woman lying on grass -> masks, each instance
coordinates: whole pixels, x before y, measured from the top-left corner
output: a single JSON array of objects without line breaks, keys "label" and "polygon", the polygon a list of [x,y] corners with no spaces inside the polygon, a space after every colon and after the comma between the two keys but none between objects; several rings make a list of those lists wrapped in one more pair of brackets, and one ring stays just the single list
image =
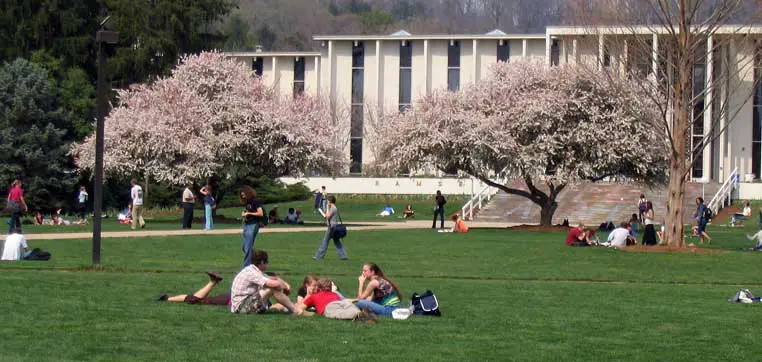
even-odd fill
[{"label": "woman lying on grass", "polygon": [[[391,316],[393,310],[399,307],[402,294],[397,284],[385,275],[381,269],[375,264],[370,263],[363,265],[363,272],[358,278],[359,283],[356,301],[356,306],[361,309],[367,308],[372,312],[378,315]],[[369,281],[366,287],[365,281]]]},{"label": "woman lying on grass", "polygon": [[303,310],[313,306],[319,315],[323,315],[327,318],[338,319],[353,319],[361,312],[349,299],[344,299],[341,295],[334,291],[335,285],[330,279],[321,278],[315,283],[313,287],[309,289],[309,293],[305,299],[301,302]]},{"label": "woman lying on grass", "polygon": [[192,294],[184,294],[172,296],[164,295],[159,297],[158,301],[183,302],[190,304],[222,305],[230,305],[231,296],[230,292],[222,293],[216,295],[212,297],[208,297],[209,294],[219,282],[223,280],[223,278],[212,272],[206,272],[210,279],[210,280],[206,285],[194,293]]}]

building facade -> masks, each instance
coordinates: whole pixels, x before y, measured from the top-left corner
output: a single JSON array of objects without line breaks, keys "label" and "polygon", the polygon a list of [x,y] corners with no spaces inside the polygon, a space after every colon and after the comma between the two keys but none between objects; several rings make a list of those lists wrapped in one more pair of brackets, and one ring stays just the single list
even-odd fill
[{"label": "building facade", "polygon": [[[545,34],[507,34],[498,30],[483,34],[417,35],[402,31],[389,35],[336,36],[314,36],[320,50],[316,52],[241,52],[228,54],[246,63],[269,84],[278,88],[284,95],[292,96],[304,93],[329,99],[343,120],[348,139],[346,150],[351,160],[349,174],[364,174],[366,166],[374,161],[374,133],[385,114],[402,111],[424,96],[440,89],[455,91],[486,76],[491,65],[499,61],[530,59],[544,62],[549,66],[580,63],[595,68],[611,67],[625,75],[639,73],[643,75],[657,74],[659,78],[671,77],[665,33],[651,28],[624,28],[548,27]],[[687,141],[692,147],[709,138],[708,146],[690,156],[696,161],[689,175],[696,182],[724,181],[735,168],[743,180],[762,177],[762,76],[762,27],[727,26],[716,31],[696,53],[693,80],[693,90],[696,101],[692,134]]]}]

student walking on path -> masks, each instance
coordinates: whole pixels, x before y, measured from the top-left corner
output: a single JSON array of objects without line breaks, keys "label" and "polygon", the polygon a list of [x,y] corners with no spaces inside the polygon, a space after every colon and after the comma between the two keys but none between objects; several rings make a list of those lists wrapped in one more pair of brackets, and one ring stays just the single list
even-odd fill
[{"label": "student walking on path", "polygon": [[142,187],[138,185],[136,179],[131,179],[131,188],[130,192],[132,203],[132,216],[131,229],[135,230],[138,223],[141,228],[145,228],[145,222],[142,215],[143,213],[143,207],[144,203]]},{"label": "student walking on path", "polygon": [[446,200],[442,194],[440,190],[437,190],[435,198],[434,219],[433,218],[432,228],[436,228],[436,223],[438,215],[441,219],[440,228],[444,230],[444,205],[446,204]]},{"label": "student walking on path", "polygon": [[84,185],[82,185],[78,194],[77,201],[78,199],[77,209],[79,213],[80,222],[81,221],[85,221],[86,219],[86,203],[88,199],[89,196]]},{"label": "student walking on path", "polygon": [[212,188],[210,184],[201,188],[200,192],[204,197],[203,199],[205,215],[205,225],[204,230],[211,230],[213,227],[213,214],[212,212],[215,205],[215,200],[212,194]]},{"label": "student walking on path", "polygon": [[327,230],[317,251],[313,259],[318,260],[323,259],[327,251],[329,239],[333,239],[337,251],[341,260],[347,260],[348,258],[341,242],[341,239],[336,235],[335,230],[339,217],[339,211],[335,204],[336,204],[336,199],[334,195],[329,195],[327,209],[324,216],[327,224]]},{"label": "student walking on path", "polygon": [[191,229],[192,225],[193,214],[195,203],[195,196],[192,190],[192,184],[188,184],[184,190],[182,194],[183,221],[182,229]]},{"label": "student walking on path", "polygon": [[24,192],[22,188],[22,181],[17,179],[12,182],[7,198],[7,208],[11,213],[11,218],[9,222],[9,229],[8,234],[10,235],[15,228],[21,228],[20,216],[23,208],[23,212],[28,212],[28,208],[23,196]]},{"label": "student walking on path", "polygon": [[259,231],[259,224],[264,215],[261,203],[256,198],[256,193],[254,189],[249,186],[243,186],[240,191],[240,200],[245,205],[245,209],[241,215],[243,219],[242,246],[243,256],[242,268],[251,265],[251,259],[254,252],[254,245],[256,237]]}]

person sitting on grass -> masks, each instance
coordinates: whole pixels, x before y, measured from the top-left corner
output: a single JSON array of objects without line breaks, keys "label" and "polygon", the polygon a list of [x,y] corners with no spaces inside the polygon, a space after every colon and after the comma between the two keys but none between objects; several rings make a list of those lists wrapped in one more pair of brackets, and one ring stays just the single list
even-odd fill
[{"label": "person sitting on grass", "polygon": [[565,243],[568,246],[582,247],[586,246],[590,246],[587,240],[587,235],[585,231],[585,225],[581,222],[576,228],[572,228],[567,235]]},{"label": "person sitting on grass", "polygon": [[742,226],[742,222],[748,220],[751,215],[752,210],[751,209],[749,200],[744,203],[744,207],[741,213],[734,213],[731,219],[730,226],[733,227],[738,226]]},{"label": "person sitting on grass", "polygon": [[266,312],[269,306],[269,299],[273,298],[292,313],[298,316],[310,316],[313,314],[305,311],[300,307],[293,304],[287,295],[290,294],[291,288],[289,284],[280,278],[267,276],[264,274],[264,270],[269,266],[269,261],[267,252],[263,250],[257,250],[252,255],[250,260],[251,264],[245,267],[237,274],[232,283],[231,292],[231,312],[237,314],[260,314]]},{"label": "person sitting on grass", "polygon": [[293,208],[289,208],[286,216],[284,220],[285,225],[286,224],[304,224],[304,221],[303,221],[299,219],[301,212],[297,213],[297,211]]},{"label": "person sitting on grass", "polygon": [[756,243],[753,249],[753,250],[758,251],[762,251],[762,230],[759,231],[753,235],[746,234],[747,239],[752,240],[756,240]]},{"label": "person sitting on grass", "polygon": [[25,258],[29,253],[27,242],[20,227],[15,227],[10,234],[6,237],[3,249],[2,257],[0,259],[4,261],[19,261]]},{"label": "person sitting on grass", "polygon": [[631,227],[631,236],[636,237],[637,234],[639,230],[640,222],[637,214],[633,213],[630,220],[629,219],[629,223]]},{"label": "person sitting on grass", "polygon": [[360,313],[360,309],[354,305],[351,301],[344,298],[333,290],[335,286],[333,282],[329,279],[321,278],[315,283],[314,287],[310,289],[310,293],[302,302],[302,309],[314,307],[318,315],[323,315],[327,318],[338,319],[353,319]]},{"label": "person sitting on grass", "polygon": [[278,214],[278,206],[274,206],[268,213],[268,223],[271,224],[282,223],[282,220],[279,219]]},{"label": "person sitting on grass", "polygon": [[382,211],[379,213],[375,215],[378,216],[384,217],[389,216],[395,213],[394,209],[392,208],[390,204],[386,204],[386,205]]},{"label": "person sitting on grass", "polygon": [[41,212],[37,211],[34,218],[34,224],[37,225],[42,225],[44,224],[44,220],[43,216]]},{"label": "person sitting on grass", "polygon": [[172,296],[163,295],[158,298],[158,301],[179,302],[189,304],[216,305],[230,305],[231,300],[231,296],[229,292],[225,293],[221,293],[211,297],[208,297],[209,293],[224,279],[217,274],[212,272],[206,272],[210,279],[210,281],[203,287],[194,293],[192,294],[184,294]]},{"label": "person sitting on grass", "polygon": [[629,245],[633,245],[636,243],[636,239],[630,235],[631,228],[630,224],[626,222],[622,222],[619,227],[613,230],[609,235],[606,242],[599,244],[605,246],[616,248],[623,248]]},{"label": "person sitting on grass", "polygon": [[[358,278],[359,284],[357,298],[352,300],[359,309],[368,309],[374,314],[386,316],[391,316],[393,310],[399,307],[402,294],[397,284],[385,275],[378,265],[373,263],[363,264],[362,274]],[[367,280],[368,282],[367,286],[364,285]]]},{"label": "person sitting on grass", "polygon": [[413,208],[411,204],[407,204],[403,212],[403,218],[407,219],[410,218],[415,218],[415,214],[413,210]]}]

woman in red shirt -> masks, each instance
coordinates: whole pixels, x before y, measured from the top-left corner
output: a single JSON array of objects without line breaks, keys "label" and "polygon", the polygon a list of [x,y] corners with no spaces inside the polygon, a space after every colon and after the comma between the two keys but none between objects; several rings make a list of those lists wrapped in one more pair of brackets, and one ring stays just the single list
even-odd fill
[{"label": "woman in red shirt", "polygon": [[11,220],[9,224],[9,235],[14,228],[20,228],[21,224],[20,219],[22,207],[24,212],[29,211],[23,196],[22,182],[18,179],[13,181],[7,197],[7,208],[11,213]]}]

